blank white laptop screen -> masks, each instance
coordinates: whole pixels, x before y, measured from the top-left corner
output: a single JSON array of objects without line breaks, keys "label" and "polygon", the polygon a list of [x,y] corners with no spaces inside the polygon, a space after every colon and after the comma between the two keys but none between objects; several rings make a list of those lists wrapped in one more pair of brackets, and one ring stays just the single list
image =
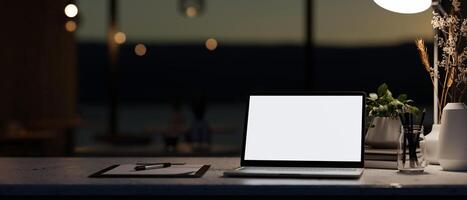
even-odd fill
[{"label": "blank white laptop screen", "polygon": [[248,116],[246,138],[244,160],[298,161],[318,161],[361,162],[362,123],[363,101],[362,96],[287,96],[272,96],[254,95],[250,97]]}]

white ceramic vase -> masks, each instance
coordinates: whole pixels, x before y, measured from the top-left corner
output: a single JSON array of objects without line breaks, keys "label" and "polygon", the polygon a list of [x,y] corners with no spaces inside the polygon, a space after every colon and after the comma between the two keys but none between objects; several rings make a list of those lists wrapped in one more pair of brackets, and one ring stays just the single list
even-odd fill
[{"label": "white ceramic vase", "polygon": [[442,116],[441,127],[439,135],[439,155],[438,153],[439,162],[443,170],[454,171],[467,171],[467,108],[465,104],[461,103],[448,103],[443,110]]},{"label": "white ceramic vase", "polygon": [[425,157],[428,163],[434,165],[439,165],[438,156],[439,137],[439,133],[441,126],[440,124],[433,124],[431,132],[425,137],[426,145],[426,157]]},{"label": "white ceramic vase", "polygon": [[398,145],[398,141],[401,131],[400,133],[401,128],[400,128],[402,124],[398,118],[380,117],[374,117],[372,124],[373,126],[368,129],[365,139],[365,144],[370,146],[373,148],[379,148],[396,149]]}]

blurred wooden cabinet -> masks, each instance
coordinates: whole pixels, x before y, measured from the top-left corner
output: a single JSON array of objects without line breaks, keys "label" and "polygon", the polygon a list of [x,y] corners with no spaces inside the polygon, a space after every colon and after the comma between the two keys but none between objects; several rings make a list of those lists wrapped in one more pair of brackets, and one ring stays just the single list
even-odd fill
[{"label": "blurred wooden cabinet", "polygon": [[54,150],[44,153],[39,146],[50,148],[66,142],[72,128],[43,127],[39,129],[30,128],[22,135],[10,135],[4,130],[10,122],[15,121],[26,126],[36,123],[40,124],[49,121],[64,121],[73,120],[76,116],[75,112],[77,95],[76,49],[74,34],[65,30],[66,17],[63,12],[68,0],[41,0],[31,1],[1,0],[0,5],[0,23],[2,27],[0,33],[1,42],[0,51],[0,150],[6,148],[5,152],[11,153],[24,151],[23,155],[32,155],[36,154],[52,155],[63,151]]},{"label": "blurred wooden cabinet", "polygon": [[4,157],[25,157],[48,156],[73,156],[73,136],[71,130],[61,131],[54,131],[50,130],[48,131],[44,131],[28,132],[24,135],[9,135],[0,137],[0,156]]},{"label": "blurred wooden cabinet", "polygon": [[74,156],[74,130],[79,124],[79,119],[63,120],[49,120],[31,121],[27,123],[21,124],[17,122],[11,123],[4,127],[2,135],[0,135],[0,156]]}]

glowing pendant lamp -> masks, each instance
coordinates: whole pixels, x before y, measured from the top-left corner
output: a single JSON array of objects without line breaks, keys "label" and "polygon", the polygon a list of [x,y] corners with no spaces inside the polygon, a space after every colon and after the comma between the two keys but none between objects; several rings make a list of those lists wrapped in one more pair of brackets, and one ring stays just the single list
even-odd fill
[{"label": "glowing pendant lamp", "polygon": [[419,13],[424,11],[430,8],[432,4],[432,0],[374,0],[375,3],[381,7],[387,10],[398,13],[408,14]]}]

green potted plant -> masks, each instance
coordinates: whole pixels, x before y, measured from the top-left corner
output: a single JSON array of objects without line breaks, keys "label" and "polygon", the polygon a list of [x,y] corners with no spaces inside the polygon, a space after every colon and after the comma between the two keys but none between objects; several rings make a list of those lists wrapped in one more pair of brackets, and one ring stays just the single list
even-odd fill
[{"label": "green potted plant", "polygon": [[392,93],[388,88],[387,84],[384,83],[379,86],[376,93],[370,93],[366,104],[367,118],[368,116],[367,122],[369,122],[366,136],[365,137],[365,144],[370,146],[373,148],[390,148],[394,149],[397,148],[400,131],[401,123],[398,115],[403,112],[418,113],[421,111],[415,106],[411,105],[414,101],[409,99],[406,94],[401,94],[396,98],[394,98]]}]

